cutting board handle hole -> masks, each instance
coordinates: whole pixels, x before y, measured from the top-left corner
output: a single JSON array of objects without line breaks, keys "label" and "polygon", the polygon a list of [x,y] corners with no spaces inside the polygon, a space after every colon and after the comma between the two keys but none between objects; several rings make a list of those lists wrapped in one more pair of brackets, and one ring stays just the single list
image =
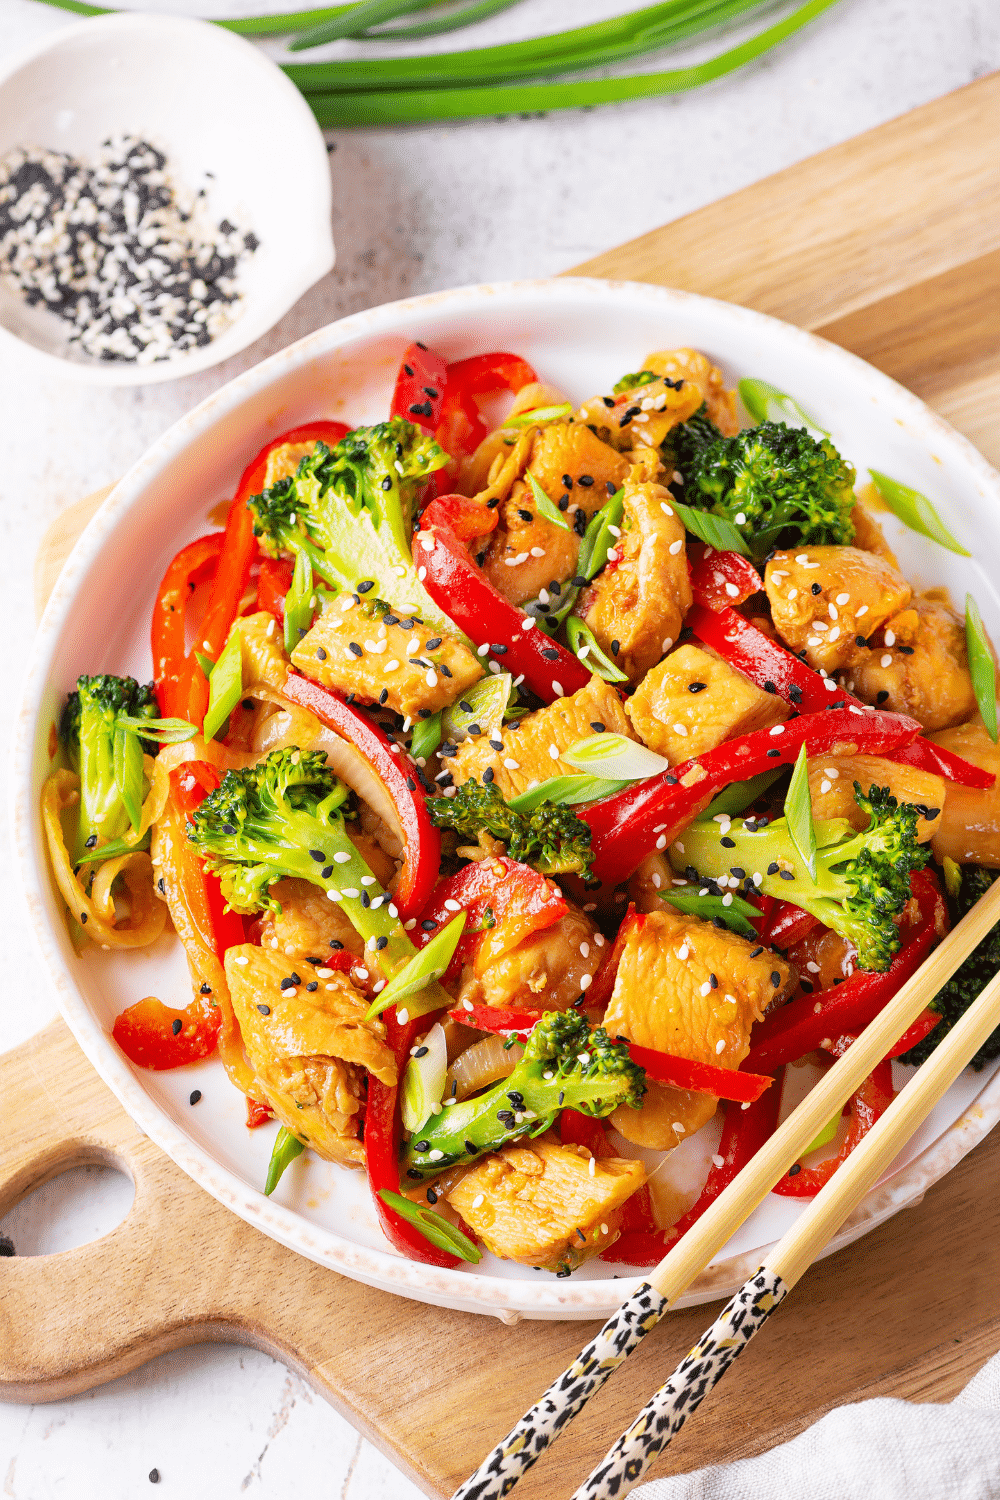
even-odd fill
[{"label": "cutting board handle hole", "polygon": [[93,1162],[86,1165],[70,1164],[31,1190],[0,1219],[0,1250],[9,1255],[11,1246],[18,1257],[44,1256],[70,1250],[102,1238],[120,1225],[130,1212],[135,1196],[134,1184],[127,1174],[115,1166]]}]

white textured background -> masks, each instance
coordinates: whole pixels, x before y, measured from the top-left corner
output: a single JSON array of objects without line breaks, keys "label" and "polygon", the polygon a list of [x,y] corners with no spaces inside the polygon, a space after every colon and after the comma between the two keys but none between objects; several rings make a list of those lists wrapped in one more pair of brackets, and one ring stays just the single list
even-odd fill
[{"label": "white textured background", "polygon": [[[526,119],[419,128],[330,132],[337,265],[268,336],[237,359],[191,380],[120,393],[88,389],[0,354],[0,567],[5,628],[0,675],[0,724],[6,745],[33,625],[31,565],[41,533],[66,504],[118,477],[167,426],[225,380],[302,335],[342,315],[401,296],[484,280],[553,274],[1000,67],[1000,3],[982,0],[840,0],[840,4],[771,58],[706,90],[669,99]],[[131,1377],[75,1400],[30,1408],[0,1405],[0,1494],[8,1500],[134,1500],[140,1493],[210,1500],[309,1493],[335,1500],[408,1500],[418,1492],[295,1376],[263,1354],[212,1346],[163,1357]],[[118,1175],[87,1169],[52,1183],[0,1222],[24,1254],[58,1249],[89,1240],[119,1221],[132,1191]],[[0,862],[0,905],[17,915],[4,924],[0,1052],[51,1020],[55,1007],[39,976],[22,928],[6,861]],[[476,30],[439,40],[434,50],[537,34],[630,8],[624,0],[525,0],[513,11]],[[0,0],[0,70],[19,49],[72,20],[29,0]],[[253,4],[222,5],[212,13],[248,13]],[[153,8],[191,11],[196,5],[162,2]],[[156,1465],[161,1487],[150,1489],[146,1474]],[[279,8],[281,0],[258,1],[258,12]],[[351,55],[349,43],[328,55]]]}]

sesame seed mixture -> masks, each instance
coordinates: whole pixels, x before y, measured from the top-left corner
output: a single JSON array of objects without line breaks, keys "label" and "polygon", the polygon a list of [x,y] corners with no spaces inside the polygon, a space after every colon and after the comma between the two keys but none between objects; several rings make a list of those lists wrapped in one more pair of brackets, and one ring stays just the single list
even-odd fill
[{"label": "sesame seed mixture", "polygon": [[166,155],[147,141],[127,135],[105,141],[91,163],[39,147],[16,148],[0,158],[0,277],[31,307],[44,308],[66,323],[69,351],[102,361],[151,365],[207,345],[231,324],[239,306],[238,268],[260,244],[253,232],[223,219],[215,225],[208,220],[205,187],[192,196],[173,183]]}]

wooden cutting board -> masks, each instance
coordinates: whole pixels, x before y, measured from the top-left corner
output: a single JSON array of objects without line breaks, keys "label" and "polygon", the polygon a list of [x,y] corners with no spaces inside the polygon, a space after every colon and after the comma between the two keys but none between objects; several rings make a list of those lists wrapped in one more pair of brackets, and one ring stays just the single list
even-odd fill
[{"label": "wooden cutting board", "polygon": [[[294,1368],[431,1496],[446,1497],[587,1339],[591,1324],[523,1322],[512,1327],[393,1298],[308,1263],[259,1234],[202,1192],[132,1124],[59,1022],[0,1060],[0,1212],[67,1166],[91,1161],[118,1165],[136,1180],[135,1204],[123,1224],[104,1239],[54,1257],[0,1261],[0,1398],[26,1401],[62,1398],[127,1372],[160,1352],[209,1339],[263,1347]],[[1000,461],[1000,74],[996,74],[582,266],[580,273],[661,283],[737,301],[808,327],[864,356],[920,393],[995,461]],[[664,1474],[749,1455],[793,1435],[833,1405],[877,1394],[947,1401],[1000,1344],[996,1289],[1000,1267],[1000,1134],[994,1134],[913,1207],[815,1269],[655,1472]],[[517,1490],[526,1500],[566,1497],[714,1315],[708,1307],[673,1312]],[[100,496],[67,511],[38,559],[37,586],[43,600],[69,547]]]}]

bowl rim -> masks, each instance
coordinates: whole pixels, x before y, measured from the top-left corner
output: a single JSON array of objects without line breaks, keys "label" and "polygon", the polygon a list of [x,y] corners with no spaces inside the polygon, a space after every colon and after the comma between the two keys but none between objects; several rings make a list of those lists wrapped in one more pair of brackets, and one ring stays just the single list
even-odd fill
[{"label": "bowl rim", "polygon": [[[36,727],[52,658],[85,571],[111,541],[119,521],[142,502],[147,487],[183,453],[192,440],[292,371],[357,339],[417,326],[422,314],[445,307],[495,309],[504,297],[530,304],[532,299],[646,299],[659,310],[705,304],[721,315],[811,346],[825,361],[887,396],[961,453],[984,490],[1000,501],[1000,476],[973,446],[909,391],[850,352],[766,314],[695,294],[643,283],[564,277],[467,286],[400,300],[348,316],[310,334],[225,384],[170,427],[116,484],[78,540],[57,580],[36,633],[13,737],[9,803],[13,846],[34,935],[64,1018],[87,1057],[133,1119],[194,1181],[249,1223],[308,1258],[363,1282],[418,1300],[516,1321],[520,1318],[597,1318],[609,1314],[643,1279],[641,1274],[616,1280],[532,1282],[483,1277],[406,1260],[387,1249],[369,1249],[313,1224],[254,1190],[187,1137],[146,1092],[132,1068],[100,1026],[74,982],[45,913],[42,884],[50,879],[45,851],[37,846],[31,790]],[[1000,1121],[1000,1074],[988,1079],[966,1110],[913,1161],[873,1189],[823,1252],[832,1253],[918,1199]],[[676,1306],[729,1296],[757,1268],[769,1247],[762,1246],[707,1267]]]},{"label": "bowl rim", "polygon": [[[310,239],[311,252],[295,277],[286,279],[278,266],[272,284],[284,289],[247,301],[238,317],[222,335],[205,346],[153,365],[69,359],[21,336],[0,321],[0,346],[27,352],[30,358],[88,385],[124,388],[164,383],[199,373],[238,355],[266,335],[309,289],[335,266],[336,253],[332,230],[332,186],[325,138],[302,93],[280,67],[246,38],[223,27],[193,17],[124,10],[78,20],[26,45],[0,69],[0,104],[6,87],[27,67],[80,36],[106,35],[111,42],[119,32],[134,42],[136,35],[171,33],[190,36],[192,46],[198,48],[207,28],[217,45],[230,49],[243,67],[257,70],[261,88],[275,90],[292,119],[297,160],[305,164],[313,153],[312,172],[316,180],[311,193],[312,209],[317,221]],[[232,341],[219,349],[230,329],[234,335]]]}]

